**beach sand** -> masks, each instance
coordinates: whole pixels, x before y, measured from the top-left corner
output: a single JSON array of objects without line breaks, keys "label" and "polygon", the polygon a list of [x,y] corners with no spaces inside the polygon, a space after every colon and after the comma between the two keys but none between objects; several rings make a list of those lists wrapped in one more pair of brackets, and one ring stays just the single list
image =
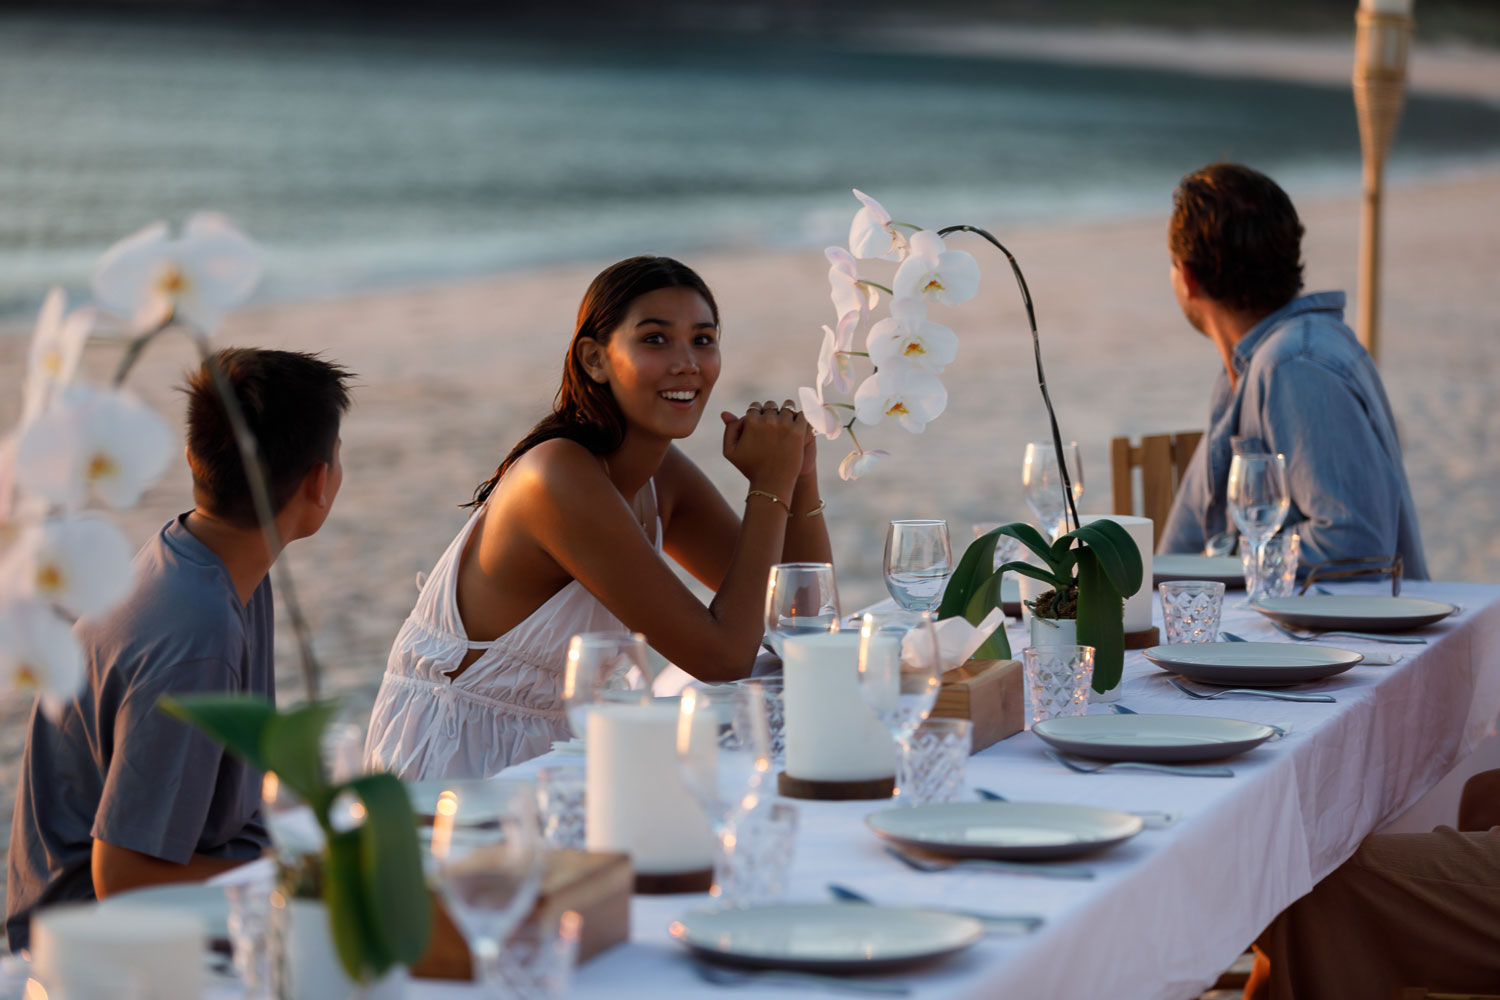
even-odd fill
[{"label": "beach sand", "polygon": [[[321,352],[360,373],[354,406],[343,429],[344,486],[332,516],[318,536],[293,544],[287,554],[326,672],[325,691],[346,697],[354,720],[365,719],[392,639],[416,598],[415,576],[431,566],[466,517],[458,507],[551,401],[581,291],[607,259],[533,272],[321,301],[250,306],[229,317],[216,341]],[[1398,420],[1432,574],[1447,580],[1500,580],[1500,523],[1494,497],[1500,486],[1500,297],[1494,290],[1500,243],[1493,220],[1500,201],[1500,167],[1395,186],[1387,195],[1381,366]],[[1069,227],[1036,225],[999,233],[1024,267],[1035,301],[1050,385],[1064,437],[1081,443],[1085,471],[1084,511],[1108,510],[1107,444],[1114,435],[1202,428],[1218,353],[1182,319],[1169,286],[1164,231],[1174,177],[1161,178],[1161,215],[1136,221]],[[1019,483],[1024,443],[1046,435],[1023,309],[1003,259],[977,240],[954,239],[980,260],[985,282],[976,301],[931,313],[960,334],[960,359],[942,376],[950,394],[949,410],[919,438],[888,425],[866,431],[865,445],[889,449],[895,457],[863,481],[843,484],[835,473],[847,442],[821,442],[820,467],[845,608],[854,608],[884,596],[880,567],[885,522],[898,515],[947,517],[957,544],[967,543],[974,521],[1029,518]],[[684,447],[737,507],[746,483],[720,455],[718,409],[742,410],[751,400],[789,397],[812,380],[822,324],[833,319],[820,251],[701,254],[689,260],[717,291],[724,319],[724,370],[702,428]],[[1294,197],[1306,223],[1306,288],[1355,290],[1360,200],[1353,189],[1334,197]],[[154,344],[129,382],[178,424],[182,401],[172,389],[193,355],[181,339]],[[139,506],[121,519],[136,543],[191,504],[186,466],[179,460]],[[8,815],[29,705],[12,698],[0,706],[0,812]],[[21,337],[0,337],[0,385],[19,387],[26,344]],[[283,701],[300,697],[290,637],[283,630],[278,655]],[[119,349],[98,344],[85,361],[96,378],[111,371]],[[9,425],[17,406],[14,390],[0,399],[0,424]]]}]

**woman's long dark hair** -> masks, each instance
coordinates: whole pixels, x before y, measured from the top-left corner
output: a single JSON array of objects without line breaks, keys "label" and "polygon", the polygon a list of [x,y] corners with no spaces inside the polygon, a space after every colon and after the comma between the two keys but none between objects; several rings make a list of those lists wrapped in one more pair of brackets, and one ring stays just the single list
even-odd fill
[{"label": "woman's long dark hair", "polygon": [[659,256],[637,256],[618,262],[597,275],[584,294],[552,411],[516,444],[488,480],[477,487],[467,507],[481,507],[509,467],[535,445],[557,437],[577,441],[594,454],[610,454],[623,443],[625,420],[608,384],[593,381],[582,363],[578,349],[581,340],[589,339],[606,346],[613,331],[624,321],[630,306],[640,296],[665,287],[688,287],[701,295],[710,308],[715,325],[720,322],[716,301],[703,279],[689,267],[671,258]]}]

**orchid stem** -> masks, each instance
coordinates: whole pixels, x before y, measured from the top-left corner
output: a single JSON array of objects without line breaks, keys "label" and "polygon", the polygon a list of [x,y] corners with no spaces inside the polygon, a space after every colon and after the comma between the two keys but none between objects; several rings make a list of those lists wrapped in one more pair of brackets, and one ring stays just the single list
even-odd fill
[{"label": "orchid stem", "polygon": [[1044,374],[1038,331],[1033,304],[1026,281],[1014,255],[992,235],[983,229],[966,225],[955,225],[938,230],[938,236],[946,236],[954,232],[968,232],[980,236],[1005,255],[1014,273],[1026,311],[1034,348],[1035,362],[1039,387],[1048,415],[1065,501],[1065,518],[1070,515],[1073,529],[1077,529],[1080,524],[1072,489],[1060,432]]},{"label": "orchid stem", "polygon": [[857,283],[879,290],[890,296],[894,297],[893,291],[888,287],[877,282],[866,279],[857,279]]}]

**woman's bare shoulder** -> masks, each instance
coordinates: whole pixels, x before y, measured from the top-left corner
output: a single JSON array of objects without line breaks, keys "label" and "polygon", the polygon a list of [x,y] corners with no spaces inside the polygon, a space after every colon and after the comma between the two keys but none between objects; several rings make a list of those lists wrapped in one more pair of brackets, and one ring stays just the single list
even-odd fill
[{"label": "woman's bare shoulder", "polygon": [[578,442],[563,438],[554,438],[537,444],[516,460],[505,476],[527,491],[539,490],[549,493],[559,489],[572,489],[584,484],[595,484],[608,481],[603,466],[598,457]]}]

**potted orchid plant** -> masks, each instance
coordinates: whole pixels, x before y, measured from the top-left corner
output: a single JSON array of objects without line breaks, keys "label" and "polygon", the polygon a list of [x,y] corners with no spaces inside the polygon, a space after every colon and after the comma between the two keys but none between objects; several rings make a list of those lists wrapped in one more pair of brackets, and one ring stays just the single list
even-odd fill
[{"label": "potted orchid plant", "polygon": [[[1032,526],[1017,522],[995,529],[970,545],[950,580],[938,612],[939,619],[962,616],[977,625],[1000,601],[1001,578],[1013,571],[1050,584],[1054,589],[1038,598],[1039,614],[1077,619],[1078,642],[1096,647],[1094,688],[1102,692],[1118,683],[1123,663],[1123,600],[1141,587],[1141,555],[1126,531],[1112,521],[1097,521],[1080,527],[1058,425],[1046,382],[1033,303],[1018,261],[995,237],[981,228],[958,224],[933,231],[894,219],[878,201],[855,189],[861,205],[851,224],[849,246],[826,249],[837,326],[825,327],[815,386],[799,388],[800,400],[814,431],[832,441],[847,433],[854,448],[839,465],[844,480],[855,480],[889,457],[888,451],[866,448],[855,433],[856,424],[874,426],[891,416],[911,433],[920,433],[946,409],[947,393],[937,375],[956,358],[958,342],[952,331],[926,318],[929,304],[957,305],[969,300],[978,291],[979,265],[969,253],[947,247],[943,238],[959,231],[978,235],[1006,256],[1015,278],[1029,319],[1039,390],[1047,411],[1066,508],[1065,526],[1073,527],[1050,545]],[[1043,565],[1011,561],[993,570],[995,545],[1003,534],[1015,538],[1036,554]],[[889,285],[860,276],[857,259],[893,261],[898,266]],[[1011,654],[1003,628],[992,634],[975,656],[1007,657]],[[855,368],[858,359],[867,359],[875,370],[855,388]],[[890,298],[887,318],[868,323],[882,293]],[[856,336],[868,326],[864,352],[855,349]],[[852,392],[852,402],[837,399]]]},{"label": "potted orchid plant", "polygon": [[[19,423],[0,443],[0,684],[10,691],[39,691],[40,708],[55,717],[84,684],[84,655],[71,627],[76,618],[104,615],[126,598],[132,585],[132,546],[117,525],[100,511],[85,509],[92,500],[116,509],[131,508],[166,468],[173,450],[171,429],[123,383],[149,343],[171,329],[186,332],[207,364],[240,450],[258,521],[272,553],[281,551],[263,464],[241,408],[210,348],[212,332],[230,310],[250,296],[260,275],[255,245],[221,216],[199,212],[176,238],[159,222],[119,242],[100,259],[91,282],[100,304],[69,311],[60,287],[48,293],[31,341]],[[323,775],[319,739],[333,708],[317,701],[319,671],[288,569],[278,560],[276,592],[296,634],[308,704],[281,714],[259,697],[233,695],[164,699],[162,708],[198,726],[259,769],[272,772],[307,805],[324,834],[315,875],[301,886],[326,903],[328,927],[341,965],[354,982],[369,982],[395,965],[414,962],[425,949],[431,916],[412,809],[400,781],[388,774],[365,775],[335,786]],[[97,330],[124,347],[110,385],[92,385],[75,379],[85,346]]]}]

